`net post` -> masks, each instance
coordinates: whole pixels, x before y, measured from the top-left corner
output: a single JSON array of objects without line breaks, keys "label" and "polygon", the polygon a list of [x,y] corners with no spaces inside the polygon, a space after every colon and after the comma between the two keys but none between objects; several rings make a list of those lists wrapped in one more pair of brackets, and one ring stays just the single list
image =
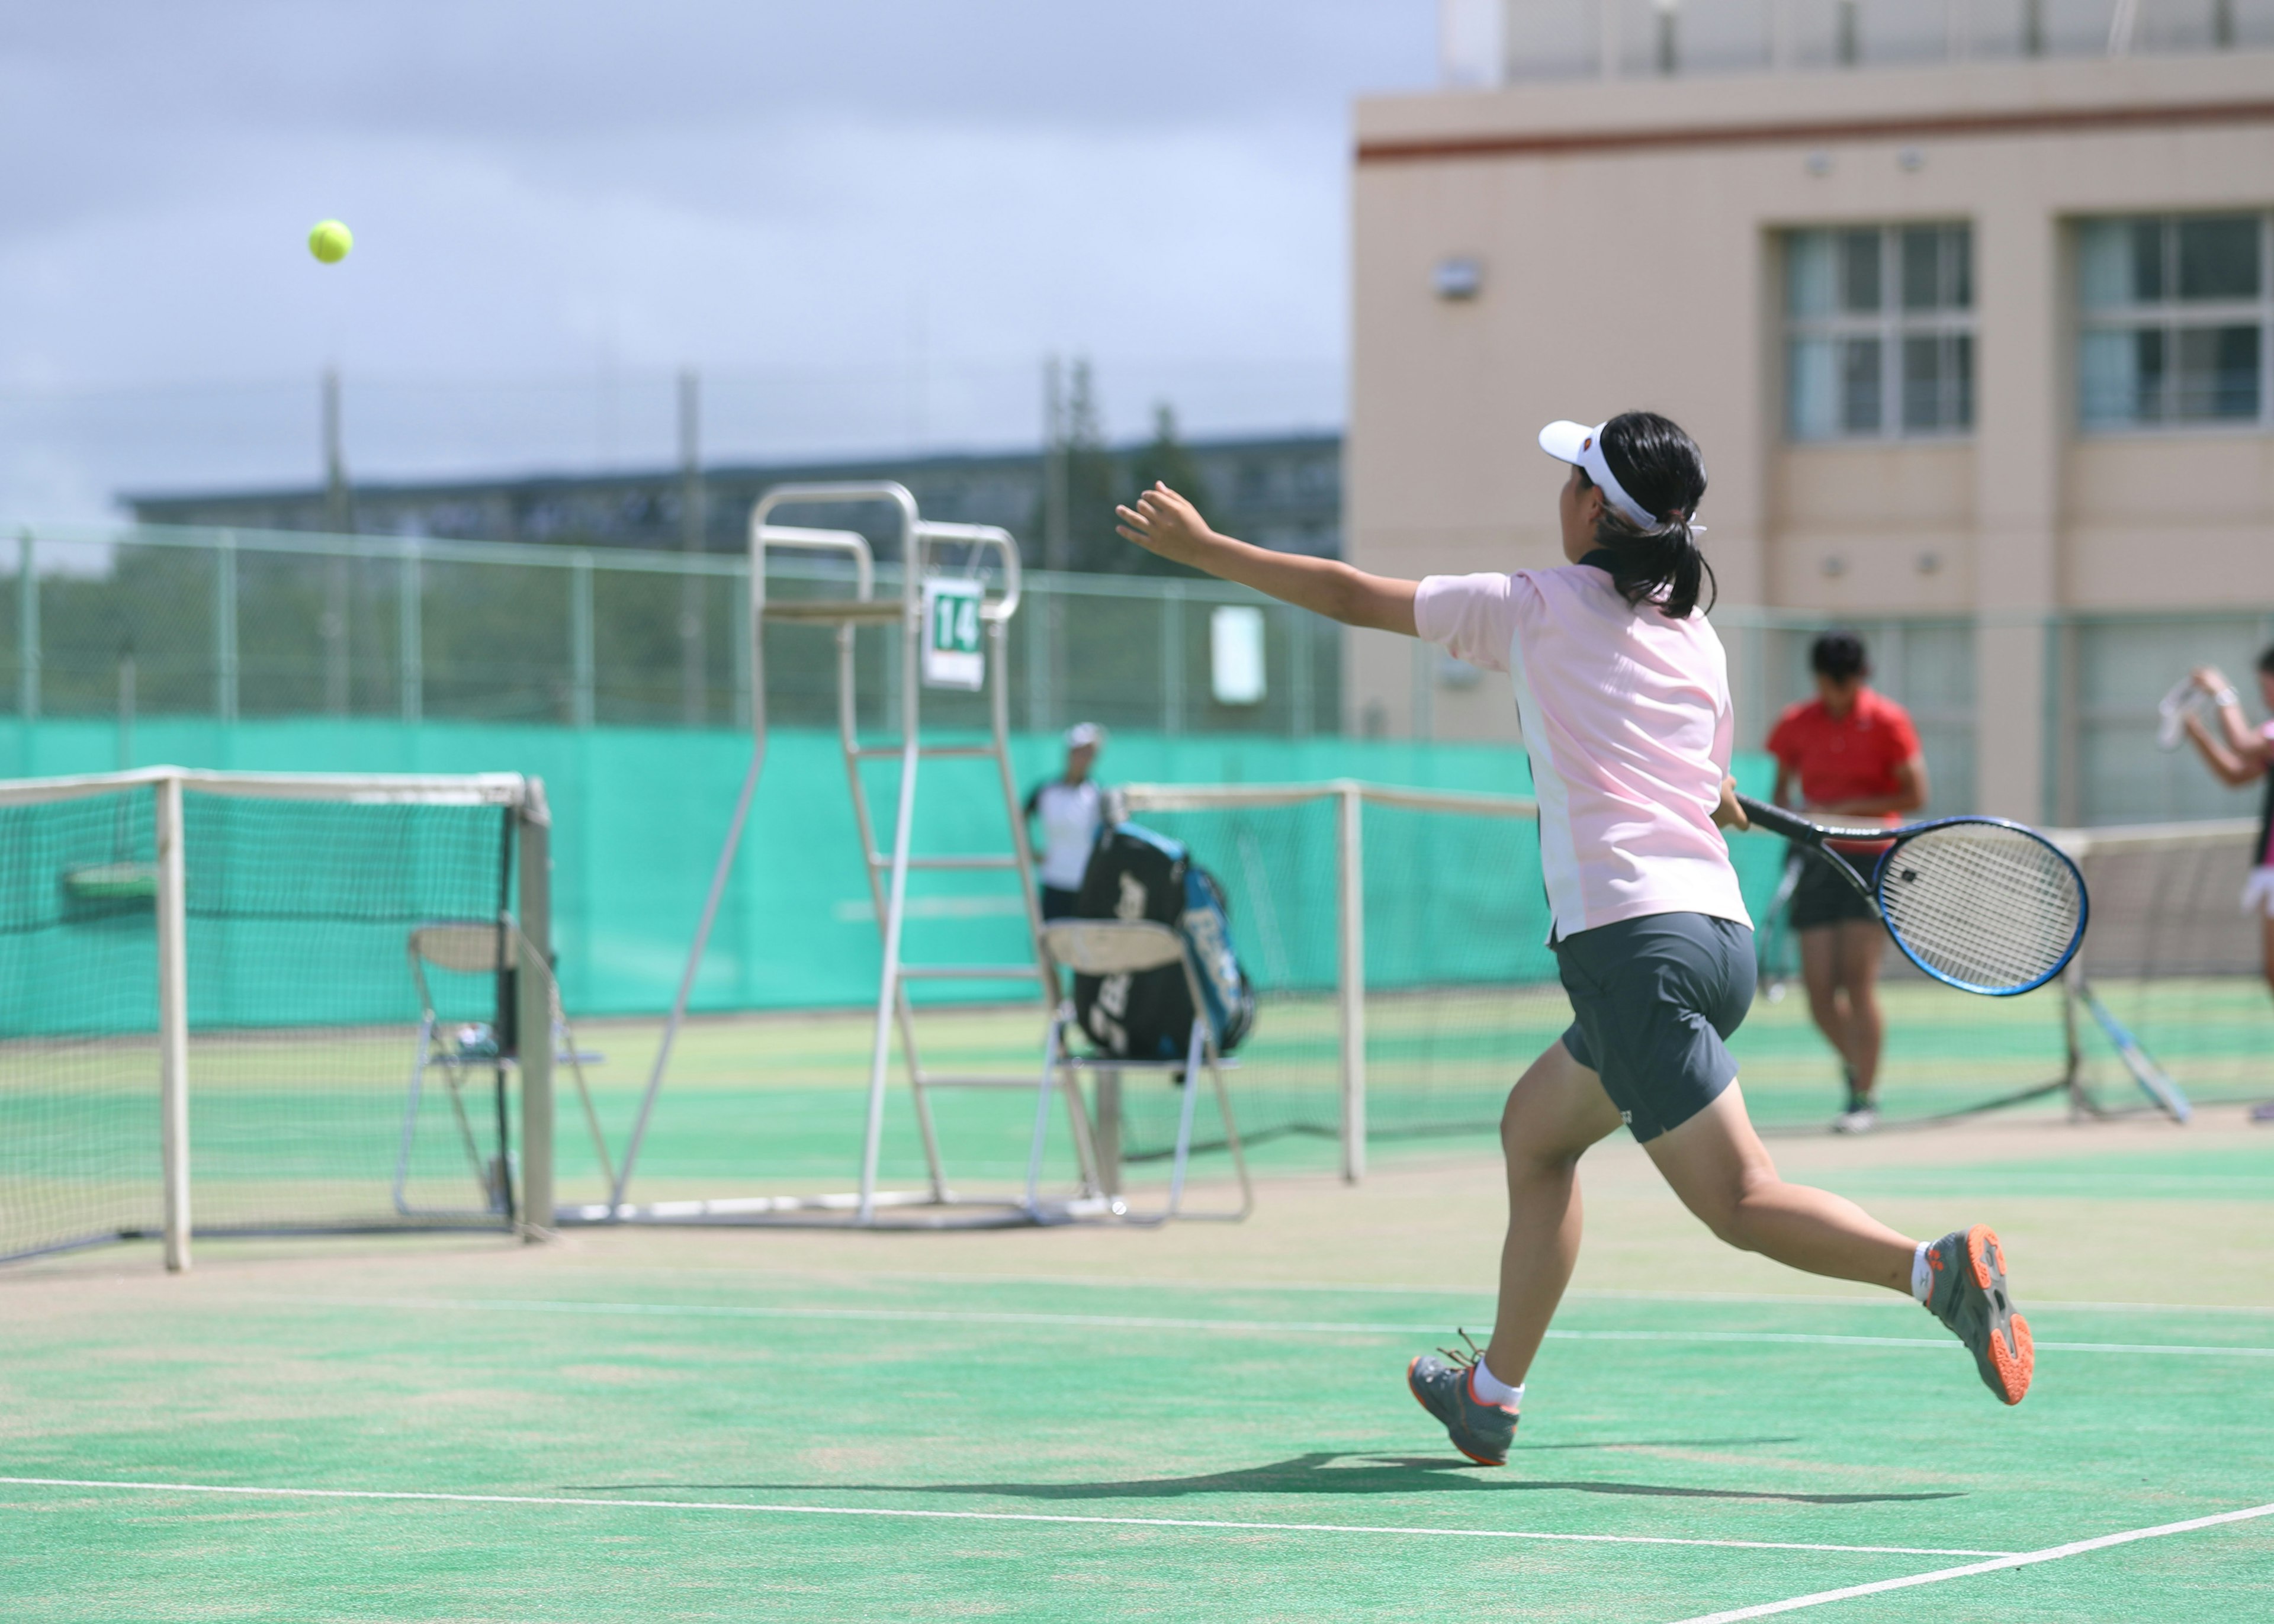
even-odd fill
[{"label": "net post", "polygon": [[155,781],[154,838],[157,872],[155,907],[158,990],[158,1032],[164,1267],[170,1272],[187,1271],[191,1259],[186,970],[185,886],[182,779],[170,774]]},{"label": "net post", "polygon": [[1353,1184],[1364,1178],[1367,1160],[1364,911],[1361,786],[1352,781],[1337,784],[1338,1009],[1343,1177]]},{"label": "net post", "polygon": [[554,1111],[553,1077],[554,1043],[550,885],[549,815],[541,778],[528,778],[524,795],[516,809],[519,893],[517,1004],[518,1065],[521,1087],[522,1194],[518,1229],[524,1242],[538,1243],[553,1237],[555,1214],[553,1152]]},{"label": "net post", "polygon": [[2060,977],[2064,1052],[2063,1085],[2070,1121],[2077,1121],[2097,1113],[2095,1104],[2086,1086],[2078,1017],[2082,974],[2080,954],[2065,967]]}]

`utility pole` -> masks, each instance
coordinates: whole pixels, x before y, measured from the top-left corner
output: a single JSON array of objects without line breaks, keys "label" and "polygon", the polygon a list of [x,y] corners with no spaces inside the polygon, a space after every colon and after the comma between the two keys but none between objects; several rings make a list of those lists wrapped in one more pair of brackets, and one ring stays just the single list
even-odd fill
[{"label": "utility pole", "polygon": [[[706,496],[701,469],[699,429],[700,387],[697,371],[689,367],[681,372],[678,382],[678,421],[681,470],[681,537],[682,554],[691,565],[705,553]],[[701,726],[707,715],[704,578],[691,570],[683,575],[679,631],[681,643],[682,719],[689,726]]]},{"label": "utility pole", "polygon": [[[1061,572],[1069,568],[1070,551],[1067,404],[1059,358],[1052,352],[1044,361],[1043,530],[1043,563],[1048,571]],[[1041,687],[1050,706],[1062,703],[1065,663],[1064,616],[1058,594],[1055,591],[1039,596],[1029,613],[1039,617],[1036,623],[1042,634]]]},{"label": "utility pole", "polygon": [[1070,549],[1066,406],[1062,370],[1058,358],[1054,353],[1044,359],[1043,525],[1044,567],[1057,572],[1068,568]]},{"label": "utility pole", "polygon": [[137,703],[137,666],[133,643],[130,637],[121,644],[117,667],[117,742],[119,771],[130,771],[133,763],[135,717]]},{"label": "utility pole", "polygon": [[[336,553],[328,560],[327,605],[320,625],[325,654],[326,710],[335,716],[345,716],[349,709],[349,622],[350,560],[345,553]],[[326,477],[326,528],[335,537],[349,535],[353,530],[350,492],[343,455],[340,382],[337,368],[327,366],[321,379],[322,429]]]}]

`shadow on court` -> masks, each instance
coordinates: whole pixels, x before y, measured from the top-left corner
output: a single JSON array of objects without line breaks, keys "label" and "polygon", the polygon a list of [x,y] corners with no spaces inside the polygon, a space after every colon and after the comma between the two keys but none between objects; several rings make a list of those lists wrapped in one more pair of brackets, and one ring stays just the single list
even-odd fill
[{"label": "shadow on court", "polygon": [[[1165,1498],[1219,1494],[1375,1495],[1438,1492],[1555,1492],[1627,1496],[1840,1505],[1936,1500],[1963,1497],[1962,1492],[1810,1493],[1591,1480],[1547,1480],[1510,1476],[1459,1460],[1316,1452],[1252,1468],[1178,1477],[1077,1483],[986,1482],[939,1484],[815,1482],[659,1483],[568,1485],[582,1492],[891,1492],[990,1496],[1054,1501]],[[1765,1439],[1666,1440],[1657,1447],[1793,1441]],[[1566,1445],[1555,1447],[1618,1447],[1614,1445]]]}]

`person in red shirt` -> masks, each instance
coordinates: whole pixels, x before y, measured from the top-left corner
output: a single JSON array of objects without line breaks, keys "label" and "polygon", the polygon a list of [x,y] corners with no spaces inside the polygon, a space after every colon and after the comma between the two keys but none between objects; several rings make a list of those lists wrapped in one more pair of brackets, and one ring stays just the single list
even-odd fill
[{"label": "person in red shirt", "polygon": [[[1817,637],[1810,655],[1818,697],[1788,708],[1769,734],[1767,748],[1779,763],[1773,798],[1777,804],[1846,822],[1874,821],[1892,824],[1926,804],[1928,776],[1916,731],[1904,708],[1868,687],[1869,665],[1863,642],[1851,632],[1832,631]],[[1884,1028],[1876,993],[1884,929],[1866,903],[1820,856],[1796,853],[1802,866],[1789,904],[1789,922],[1799,941],[1812,1019],[1844,1063],[1848,1104],[1833,1124],[1835,1132],[1866,1132],[1878,1123],[1877,1086]],[[1837,848],[1867,873],[1879,848],[1870,842],[1840,843]]]}]

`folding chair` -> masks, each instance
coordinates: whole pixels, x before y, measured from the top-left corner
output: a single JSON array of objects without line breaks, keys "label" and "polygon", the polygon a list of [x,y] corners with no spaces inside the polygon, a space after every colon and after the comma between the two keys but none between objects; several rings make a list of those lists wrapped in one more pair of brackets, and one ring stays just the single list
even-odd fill
[{"label": "folding chair", "polygon": [[[1252,1187],[1223,1072],[1231,1065],[1217,1053],[1198,976],[1181,935],[1165,924],[1148,921],[1062,920],[1044,924],[1041,935],[1050,961],[1073,974],[1104,976],[1137,974],[1175,964],[1182,968],[1194,1014],[1186,1055],[1181,1060],[1147,1061],[1074,1055],[1066,1049],[1066,1030],[1077,1024],[1072,997],[1060,997],[1053,1010],[1029,1158],[1026,1204],[1039,1211],[1038,1189],[1044,1134],[1052,1092],[1065,1091],[1080,1112],[1080,1074],[1085,1071],[1182,1072],[1184,1084],[1170,1188],[1165,1206],[1156,1214],[1133,1214],[1117,1196],[1110,1201],[1114,1214],[1133,1223],[1160,1224],[1179,1216],[1241,1222],[1254,1208]],[[1240,1190],[1238,1210],[1185,1213],[1182,1208],[1200,1077],[1204,1070],[1214,1086]]]},{"label": "folding chair", "polygon": [[[410,1159],[426,1073],[430,1066],[440,1071],[474,1180],[485,1200],[484,1215],[511,1217],[513,1183],[504,1089],[504,1071],[518,1058],[513,1021],[514,929],[505,922],[488,921],[432,922],[410,931],[406,951],[422,1013],[393,1184],[394,1205],[404,1215],[440,1216],[463,1215],[410,1206],[407,1193]],[[438,1014],[427,975],[428,967],[492,979],[499,989],[495,1020],[448,1027]],[[465,1073],[486,1068],[493,1073],[500,1154],[486,1162],[472,1132],[463,1094]],[[603,1055],[579,1051],[566,1023],[555,987],[550,1002],[554,1060],[572,1068],[605,1171],[613,1176],[582,1071],[583,1064],[603,1060]]]}]

